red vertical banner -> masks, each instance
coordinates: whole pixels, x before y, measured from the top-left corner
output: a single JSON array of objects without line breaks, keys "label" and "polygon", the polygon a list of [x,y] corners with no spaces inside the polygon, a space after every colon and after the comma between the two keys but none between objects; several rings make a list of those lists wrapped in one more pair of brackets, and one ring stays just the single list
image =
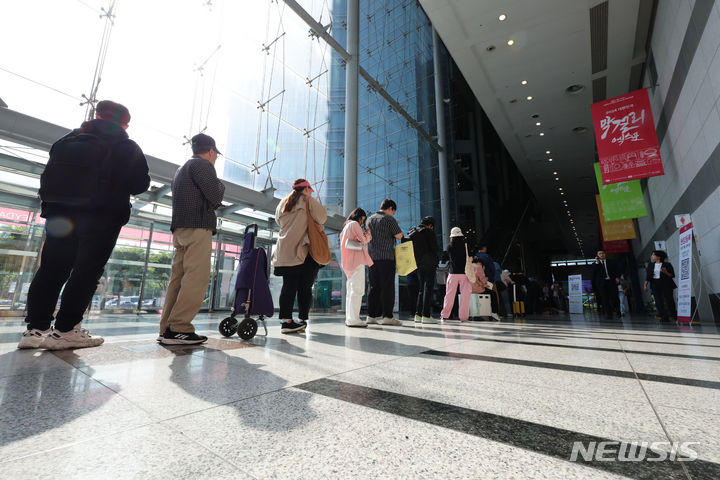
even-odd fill
[{"label": "red vertical banner", "polygon": [[603,185],[648,177],[663,175],[664,173],[647,89],[641,89],[617,97],[592,104],[591,108]]}]

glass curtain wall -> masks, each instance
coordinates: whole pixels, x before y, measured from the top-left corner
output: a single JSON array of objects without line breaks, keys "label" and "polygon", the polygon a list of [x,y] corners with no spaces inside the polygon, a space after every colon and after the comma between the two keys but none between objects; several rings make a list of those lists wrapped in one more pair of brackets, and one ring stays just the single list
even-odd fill
[{"label": "glass curtain wall", "polygon": [[29,286],[38,261],[38,254],[43,238],[44,220],[34,211],[0,204],[0,313],[17,310],[24,310],[26,303]]},{"label": "glass curtain wall", "polygon": [[[376,92],[361,78],[359,92],[358,206],[370,212],[376,211],[384,198],[392,198],[398,205],[397,219],[404,231],[419,223],[422,216],[431,215],[440,217],[437,152]],[[409,114],[414,118],[431,134],[435,132],[434,87],[431,26],[422,8],[413,0],[382,1],[370,0],[360,2],[360,63]],[[329,172],[342,172],[342,151],[344,131],[344,105],[330,102],[330,125],[328,141],[331,148]],[[333,6],[335,25],[333,35],[341,45],[346,46],[346,27],[347,9],[345,0],[335,0]],[[345,71],[342,59],[334,53],[331,72],[331,99],[338,99],[345,82]],[[334,175],[331,179],[342,182],[342,175]]]},{"label": "glass curtain wall", "polygon": [[[343,63],[283,1],[248,1],[216,0],[204,2],[97,0],[39,0],[2,5],[0,14],[4,19],[0,42],[14,47],[5,50],[0,75],[4,100],[10,108],[69,128],[77,127],[88,114],[87,102],[97,65],[103,65],[96,97],[113,99],[127,105],[133,115],[128,132],[148,154],[181,165],[190,155],[187,138],[202,130],[215,137],[224,154],[215,165],[221,178],[257,190],[267,190],[280,199],[289,193],[294,178],[307,178],[330,213],[342,213],[343,155],[345,84]],[[387,196],[399,204],[398,220],[405,231],[424,215],[439,215],[436,153],[377,93],[360,81],[359,206],[373,212]],[[434,132],[431,26],[415,0],[370,0],[361,2],[360,63],[429,132]],[[105,302],[119,308],[136,300],[156,308],[161,295],[169,242],[154,240],[147,224],[129,225],[108,268]],[[300,0],[300,5],[345,45],[345,0]],[[343,279],[337,262],[339,254],[335,237],[332,263],[320,271],[315,299],[317,308],[332,308],[338,301]],[[225,284],[231,251],[222,253],[214,264],[222,272],[217,284]],[[26,36],[26,19],[33,18],[34,29],[45,33],[42,37]],[[142,272],[142,249],[151,250],[147,260],[153,270]],[[212,289],[215,300],[229,302]],[[104,29],[110,25],[109,35],[102,44]],[[66,68],[69,54],[73,60],[72,68]],[[99,63],[98,51],[107,52]]]}]

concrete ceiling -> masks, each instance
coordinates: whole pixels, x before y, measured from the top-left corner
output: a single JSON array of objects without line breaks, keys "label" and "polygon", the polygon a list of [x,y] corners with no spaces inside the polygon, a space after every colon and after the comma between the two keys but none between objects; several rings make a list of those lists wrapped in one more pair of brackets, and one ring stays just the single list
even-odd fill
[{"label": "concrete ceiling", "polygon": [[[597,190],[592,164],[595,160],[595,147],[590,108],[595,80],[595,101],[616,96],[638,88],[646,50],[647,33],[653,8],[653,0],[419,0],[421,4],[536,197],[558,221],[568,253],[579,256],[582,243],[585,256],[594,256],[594,250],[600,243],[594,195]],[[584,89],[572,95],[565,90],[572,85],[581,85]],[[586,129],[579,133],[573,131],[577,126]],[[498,19],[501,14],[508,16],[503,22]],[[579,233],[576,239],[573,224]]]}]

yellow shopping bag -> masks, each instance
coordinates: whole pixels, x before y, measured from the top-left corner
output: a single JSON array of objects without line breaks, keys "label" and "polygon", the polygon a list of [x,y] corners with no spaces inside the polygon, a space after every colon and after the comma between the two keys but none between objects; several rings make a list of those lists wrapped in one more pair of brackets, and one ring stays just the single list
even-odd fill
[{"label": "yellow shopping bag", "polygon": [[408,242],[401,243],[395,247],[396,273],[400,276],[406,276],[417,269],[412,241],[406,241]]}]

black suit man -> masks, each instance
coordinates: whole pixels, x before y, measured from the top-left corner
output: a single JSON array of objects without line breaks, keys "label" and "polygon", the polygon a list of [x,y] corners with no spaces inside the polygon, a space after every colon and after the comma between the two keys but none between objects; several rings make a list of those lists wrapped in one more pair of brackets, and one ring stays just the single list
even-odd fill
[{"label": "black suit man", "polygon": [[596,261],[593,267],[593,281],[598,296],[598,300],[604,307],[605,313],[608,319],[613,319],[613,311],[618,317],[620,316],[618,290],[617,286],[620,282],[620,276],[619,271],[614,262],[607,261],[605,250],[599,250],[596,257]]},{"label": "black suit man", "polygon": [[676,309],[673,292],[677,287],[674,281],[675,273],[672,264],[666,261],[668,256],[664,251],[656,250],[651,254],[651,260],[646,269],[646,279],[644,288],[647,292],[649,285],[654,298],[658,314],[661,318],[661,321],[665,322],[669,321],[669,316],[676,316]]}]

